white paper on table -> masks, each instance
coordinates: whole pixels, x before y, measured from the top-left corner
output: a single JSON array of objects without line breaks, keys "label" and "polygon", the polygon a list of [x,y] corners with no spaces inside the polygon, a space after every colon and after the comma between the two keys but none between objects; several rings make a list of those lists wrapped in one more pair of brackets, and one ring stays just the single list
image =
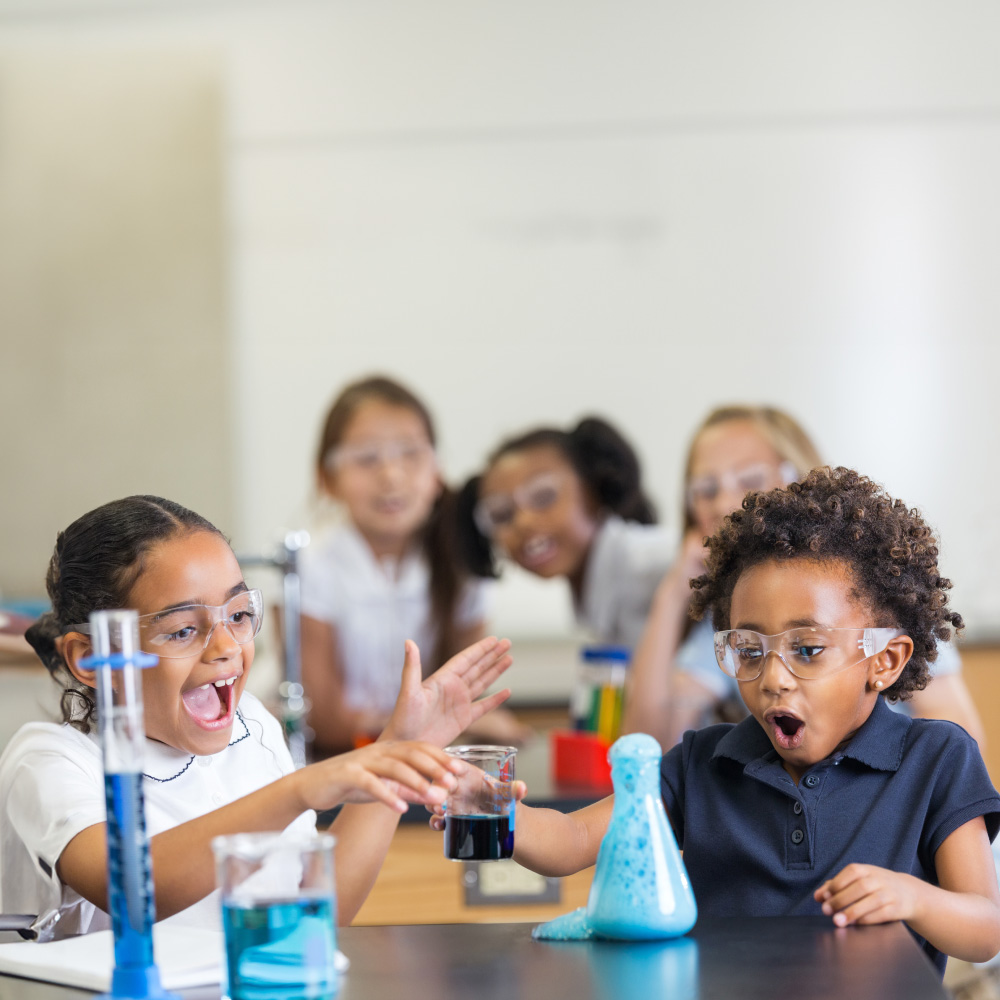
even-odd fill
[{"label": "white paper on table", "polygon": [[[110,989],[114,962],[112,931],[106,930],[44,943],[31,942],[0,944],[0,972],[35,979],[88,989],[105,991]],[[202,928],[187,928],[158,924],[153,929],[154,953],[164,989],[172,990],[220,983],[223,948],[223,932]]]},{"label": "white paper on table", "polygon": [[[114,959],[112,931],[106,930],[46,943],[31,942],[0,944],[0,973],[13,975],[98,991],[110,991]],[[164,989],[173,990],[220,984],[222,980],[222,958],[224,951],[223,931],[200,927],[181,927],[162,922],[153,927],[154,955]],[[335,969],[341,973],[349,967],[348,959],[338,950],[335,956]]]}]

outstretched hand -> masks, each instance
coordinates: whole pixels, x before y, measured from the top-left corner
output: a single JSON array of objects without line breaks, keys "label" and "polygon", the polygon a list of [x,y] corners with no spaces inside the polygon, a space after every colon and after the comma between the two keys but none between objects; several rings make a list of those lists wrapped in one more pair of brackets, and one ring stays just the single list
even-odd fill
[{"label": "outstretched hand", "polygon": [[409,803],[423,803],[431,807],[442,803],[469,768],[464,762],[446,754],[440,748],[423,743],[411,742],[379,741],[313,764],[294,773],[304,788],[304,804],[321,812],[343,802],[382,802],[398,812],[405,812]]},{"label": "outstretched hand", "polygon": [[412,640],[407,641],[400,693],[389,722],[379,739],[398,739],[421,740],[443,747],[451,742],[472,723],[507,699],[510,694],[509,688],[480,699],[483,693],[512,663],[509,640],[490,637],[480,640],[454,656],[425,680],[421,680],[420,652]]}]

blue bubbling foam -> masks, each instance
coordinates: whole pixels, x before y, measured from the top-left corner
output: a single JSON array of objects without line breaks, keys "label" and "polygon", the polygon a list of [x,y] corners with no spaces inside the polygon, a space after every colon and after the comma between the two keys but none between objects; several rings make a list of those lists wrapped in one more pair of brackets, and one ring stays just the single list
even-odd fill
[{"label": "blue bubbling foam", "polygon": [[659,787],[660,746],[650,735],[630,734],[618,739],[609,752],[615,796],[611,821],[601,845],[587,907],[562,916],[533,929],[533,938],[552,940],[577,940],[597,937],[615,940],[650,940],[674,937],[687,933],[694,924],[698,913],[689,880],[662,805]]}]

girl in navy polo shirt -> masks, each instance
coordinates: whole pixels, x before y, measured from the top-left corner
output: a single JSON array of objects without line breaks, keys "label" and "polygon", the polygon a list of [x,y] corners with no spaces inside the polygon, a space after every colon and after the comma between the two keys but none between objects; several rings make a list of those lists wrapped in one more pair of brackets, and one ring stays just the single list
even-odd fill
[{"label": "girl in navy polo shirt", "polygon": [[[690,877],[701,916],[827,914],[837,926],[904,920],[941,971],[948,955],[979,963],[1000,951],[1000,895],[989,844],[1000,827],[1000,804],[974,740],[953,722],[910,718],[890,710],[883,699],[906,700],[928,682],[928,664],[963,620],[946,606],[950,582],[938,575],[936,538],[918,514],[855,471],[815,469],[799,484],[748,496],[710,540],[706,574],[695,581],[694,615],[711,611],[719,666],[736,679],[750,716],[740,723],[691,731],[662,758],[662,797]],[[569,815],[518,805],[515,857],[525,867],[556,876],[592,865],[611,814],[611,798]]]}]

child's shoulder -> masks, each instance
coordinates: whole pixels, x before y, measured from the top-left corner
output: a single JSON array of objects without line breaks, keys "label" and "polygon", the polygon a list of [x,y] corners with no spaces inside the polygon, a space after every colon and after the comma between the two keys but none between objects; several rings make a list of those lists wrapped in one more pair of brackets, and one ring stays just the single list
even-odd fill
[{"label": "child's shoulder", "polygon": [[662,573],[672,560],[677,545],[672,533],[659,524],[643,524],[632,521],[626,521],[617,516],[610,516],[602,523],[597,546],[606,548],[636,568],[647,566],[655,567]]},{"label": "child's shoulder", "polygon": [[951,750],[955,752],[974,752],[977,756],[981,756],[977,742],[965,729],[956,723],[948,720],[917,718],[911,718],[904,743],[904,753],[914,752],[941,753]]},{"label": "child's shoulder", "polygon": [[44,722],[31,722],[20,727],[10,739],[0,755],[0,775],[8,775],[24,765],[38,764],[43,760],[49,761],[53,758],[64,758],[83,770],[99,772],[103,770],[100,745],[94,736],[85,734],[69,725]]}]

